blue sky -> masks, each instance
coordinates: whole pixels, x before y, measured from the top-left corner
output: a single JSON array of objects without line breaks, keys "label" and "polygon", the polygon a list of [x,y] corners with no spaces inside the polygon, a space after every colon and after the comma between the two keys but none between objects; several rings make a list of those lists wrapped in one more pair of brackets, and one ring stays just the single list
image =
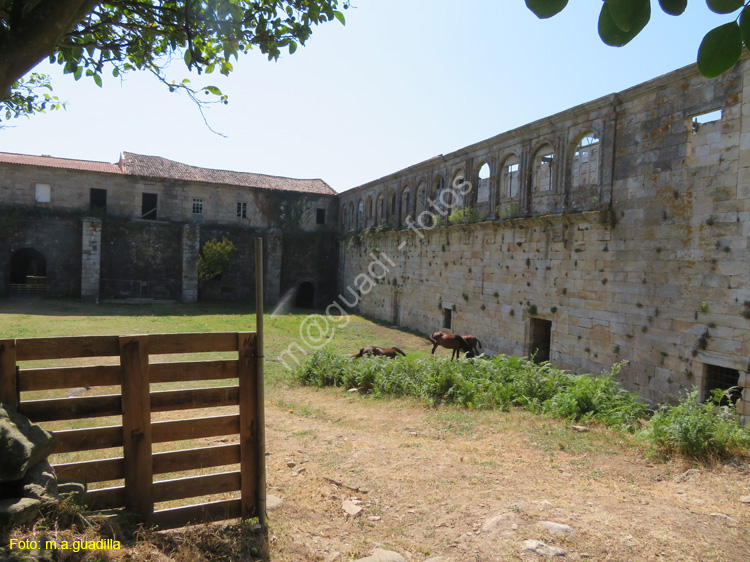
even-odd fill
[{"label": "blue sky", "polygon": [[[122,151],[159,156],[198,166],[304,178],[322,178],[340,192],[431,157],[454,150],[574,106],[635,85],[694,62],[701,39],[708,30],[733,18],[711,13],[701,0],[693,0],[684,15],[673,18],[662,13],[655,0],[651,22],[628,46],[614,49],[601,43],[596,30],[600,2],[572,0],[562,13],[548,20],[538,20],[520,0],[353,0],[354,7],[346,11],[346,27],[334,21],[317,28],[305,47],[272,63],[258,52],[239,58],[230,77],[190,75],[193,85],[215,84],[231,97],[229,106],[216,105],[205,113],[212,127],[226,136],[217,136],[207,128],[197,108],[184,96],[169,93],[149,74],[130,74],[123,80],[107,77],[101,90],[90,80],[75,81],[44,62],[36,71],[51,72],[56,95],[69,102],[67,110],[12,121],[11,127],[0,131],[0,151],[114,162]],[[168,75],[179,80],[187,74],[177,63]]]}]

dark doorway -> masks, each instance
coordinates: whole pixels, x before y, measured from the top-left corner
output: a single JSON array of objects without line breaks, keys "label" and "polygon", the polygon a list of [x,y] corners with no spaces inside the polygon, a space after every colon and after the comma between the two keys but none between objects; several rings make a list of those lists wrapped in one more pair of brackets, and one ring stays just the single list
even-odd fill
[{"label": "dark doorway", "polygon": [[393,295],[392,308],[392,326],[400,326],[400,309],[401,291],[394,291]]},{"label": "dark doorway", "polygon": [[315,290],[314,285],[310,282],[302,282],[297,288],[295,299],[295,308],[313,308],[315,300]]},{"label": "dark doorway", "polygon": [[707,401],[712,397],[712,391],[718,389],[725,390],[738,385],[739,379],[739,372],[738,370],[711,364],[705,364],[705,371],[704,382],[705,386],[703,395]]},{"label": "dark doorway", "polygon": [[32,248],[24,248],[13,253],[10,260],[10,272],[11,294],[44,294],[46,291],[46,261],[42,253]]},{"label": "dark doorway", "polygon": [[534,362],[538,364],[549,361],[550,357],[551,340],[552,322],[547,320],[536,318],[531,318],[531,341],[529,353],[534,358]]}]

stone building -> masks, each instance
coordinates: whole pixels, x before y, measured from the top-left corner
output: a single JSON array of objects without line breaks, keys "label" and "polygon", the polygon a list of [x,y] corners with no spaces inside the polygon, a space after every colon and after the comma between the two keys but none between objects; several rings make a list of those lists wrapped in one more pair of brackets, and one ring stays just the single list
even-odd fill
[{"label": "stone building", "polygon": [[[363,314],[427,333],[443,328],[479,337],[486,352],[534,356],[575,372],[601,372],[617,362],[627,361],[620,374],[626,386],[653,402],[672,401],[685,390],[697,385],[704,399],[713,387],[750,386],[747,376],[750,337],[750,61],[745,60],[717,79],[705,79],[691,66],[412,166],[340,194],[339,292]],[[750,416],[749,391],[737,407],[742,415]]]},{"label": "stone building", "polygon": [[[254,237],[264,238],[265,294],[271,303],[288,291],[298,291],[301,306],[321,305],[335,295],[335,273],[337,209],[336,193],[324,182],[200,168],[157,157],[123,153],[117,164],[0,153],[0,293],[38,293],[56,296],[80,296],[86,299],[109,298],[149,298],[197,301],[199,287],[198,254],[205,240],[228,237],[237,249],[235,264],[221,278],[202,282],[200,289],[204,297],[243,299],[254,297]],[[311,252],[323,258],[324,266],[309,258]]]}]

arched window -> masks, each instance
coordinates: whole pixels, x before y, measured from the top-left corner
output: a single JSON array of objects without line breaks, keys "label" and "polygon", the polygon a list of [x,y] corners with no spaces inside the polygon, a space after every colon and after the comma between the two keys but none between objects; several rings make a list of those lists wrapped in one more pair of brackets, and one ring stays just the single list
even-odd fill
[{"label": "arched window", "polygon": [[575,150],[572,161],[572,187],[577,187],[595,185],[598,183],[598,168],[600,149],[600,140],[593,132],[589,132],[579,142]]},{"label": "arched window", "polygon": [[396,193],[394,189],[390,189],[389,191],[390,205],[390,216],[392,216],[396,214],[397,210],[397,202]]},{"label": "arched window", "polygon": [[404,187],[401,196],[401,217],[402,225],[406,224],[404,223],[406,217],[411,216],[411,210],[410,203],[411,205],[410,196],[410,191],[409,187]]},{"label": "arched window", "polygon": [[357,215],[356,228],[358,229],[364,227],[364,202],[360,199],[357,206]]},{"label": "arched window", "polygon": [[504,198],[517,199],[520,189],[519,159],[515,154],[506,159],[501,167],[501,175],[500,198]]},{"label": "arched window", "polygon": [[373,201],[371,196],[367,196],[366,207],[366,217],[367,221],[369,221],[373,219]]},{"label": "arched window", "polygon": [[384,196],[381,194],[377,196],[376,205],[375,215],[376,223],[378,224],[385,219]]},{"label": "arched window", "polygon": [[534,165],[533,169],[534,173],[532,187],[534,191],[548,191],[552,190],[553,184],[555,153],[554,148],[547,143],[538,150],[534,159]]},{"label": "arched window", "polygon": [[354,203],[350,201],[349,206],[349,219],[348,230],[350,230],[354,229],[356,224],[355,211]]},{"label": "arched window", "polygon": [[477,203],[483,203],[489,201],[490,187],[490,167],[488,163],[485,163],[480,167],[478,175],[477,198]]},{"label": "arched window", "polygon": [[418,215],[427,210],[427,198],[428,196],[427,187],[424,181],[419,184],[417,191],[416,210],[417,215]]},{"label": "arched window", "polygon": [[[434,198],[436,210],[442,210],[442,204],[441,200],[443,197],[443,193],[445,190],[445,181],[442,176],[438,176],[433,182],[432,189],[432,193],[434,194]],[[427,204],[425,201],[425,208]]]}]

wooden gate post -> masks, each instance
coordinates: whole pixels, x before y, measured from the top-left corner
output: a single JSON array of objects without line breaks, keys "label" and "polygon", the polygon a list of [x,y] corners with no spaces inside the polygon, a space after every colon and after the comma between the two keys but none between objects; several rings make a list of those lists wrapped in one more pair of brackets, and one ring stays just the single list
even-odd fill
[{"label": "wooden gate post", "polygon": [[153,517],[154,505],[152,485],[153,477],[150,407],[148,336],[121,336],[119,339],[122,380],[123,447],[124,451],[126,505],[138,515],[146,524],[150,524]]},{"label": "wooden gate post", "polygon": [[16,343],[14,339],[0,340],[0,402],[16,410],[18,406],[18,387],[16,365]]}]

